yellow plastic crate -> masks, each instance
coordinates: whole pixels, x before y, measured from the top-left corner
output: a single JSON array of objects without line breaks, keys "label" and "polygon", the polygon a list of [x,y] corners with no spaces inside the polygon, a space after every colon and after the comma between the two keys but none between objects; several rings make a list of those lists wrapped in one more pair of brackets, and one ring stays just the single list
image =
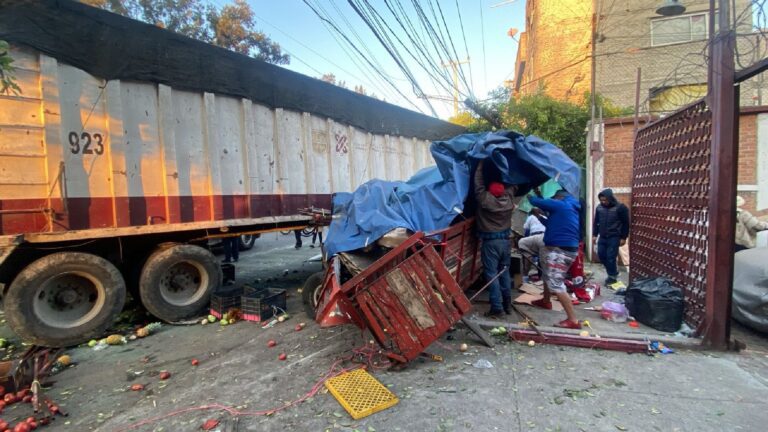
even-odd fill
[{"label": "yellow plastic crate", "polygon": [[364,369],[357,369],[351,372],[347,372],[325,381],[325,386],[350,415],[357,420],[395,405],[399,402],[398,398]]}]

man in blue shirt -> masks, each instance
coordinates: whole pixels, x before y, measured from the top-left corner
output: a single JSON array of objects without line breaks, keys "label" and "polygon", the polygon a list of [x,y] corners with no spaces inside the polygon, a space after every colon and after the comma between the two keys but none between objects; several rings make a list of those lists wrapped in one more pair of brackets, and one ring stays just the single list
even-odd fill
[{"label": "man in blue shirt", "polygon": [[540,260],[544,274],[544,289],[543,298],[532,303],[536,306],[548,309],[552,308],[550,297],[552,292],[562,305],[568,318],[560,322],[555,326],[574,329],[580,329],[581,325],[575,314],[571,300],[564,283],[568,271],[578,253],[580,234],[580,212],[581,206],[578,200],[564,190],[558,190],[552,199],[544,199],[536,188],[536,197],[529,198],[529,203],[549,213],[547,228],[544,235],[544,246],[540,253]]}]

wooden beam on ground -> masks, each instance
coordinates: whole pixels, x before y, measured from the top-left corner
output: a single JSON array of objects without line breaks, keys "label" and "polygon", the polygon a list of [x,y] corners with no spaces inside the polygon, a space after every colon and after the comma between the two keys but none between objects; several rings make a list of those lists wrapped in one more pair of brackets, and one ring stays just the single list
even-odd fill
[{"label": "wooden beam on ground", "polygon": [[584,337],[577,335],[549,332],[538,333],[534,331],[526,330],[516,330],[509,333],[510,339],[521,342],[526,342],[533,341],[537,343],[543,343],[594,349],[600,349],[633,353],[643,353],[648,351],[648,344],[645,342],[620,339],[588,337]]}]

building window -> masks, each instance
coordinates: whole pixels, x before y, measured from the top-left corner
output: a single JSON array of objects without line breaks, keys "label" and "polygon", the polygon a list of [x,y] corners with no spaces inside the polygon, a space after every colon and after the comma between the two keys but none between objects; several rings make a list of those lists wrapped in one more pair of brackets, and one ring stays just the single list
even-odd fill
[{"label": "building window", "polygon": [[658,46],[689,42],[706,39],[708,35],[708,13],[698,13],[688,15],[666,18],[651,19],[651,46]]}]

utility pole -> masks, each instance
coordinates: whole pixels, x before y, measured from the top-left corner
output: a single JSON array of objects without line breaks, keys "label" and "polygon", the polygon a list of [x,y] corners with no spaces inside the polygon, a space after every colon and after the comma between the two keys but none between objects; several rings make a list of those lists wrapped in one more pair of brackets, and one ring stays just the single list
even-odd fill
[{"label": "utility pole", "polygon": [[[733,277],[735,225],[736,220],[735,203],[737,185],[738,155],[738,87],[735,83],[735,62],[734,58],[735,30],[731,28],[731,2],[727,0],[710,0],[710,57],[708,73],[708,92],[707,101],[711,111],[711,159],[709,193],[708,256],[706,298],[706,326],[703,330],[704,344],[715,349],[727,349],[730,341],[731,301]],[[715,14],[718,14],[719,29],[715,29]]]},{"label": "utility pole", "polygon": [[444,68],[451,67],[452,71],[453,86],[454,94],[453,102],[454,110],[454,116],[457,116],[459,112],[459,92],[458,73],[458,69],[459,65],[465,64],[469,64],[470,61],[469,56],[466,60],[462,61],[455,61],[451,60],[448,64],[443,63],[442,65]]}]

